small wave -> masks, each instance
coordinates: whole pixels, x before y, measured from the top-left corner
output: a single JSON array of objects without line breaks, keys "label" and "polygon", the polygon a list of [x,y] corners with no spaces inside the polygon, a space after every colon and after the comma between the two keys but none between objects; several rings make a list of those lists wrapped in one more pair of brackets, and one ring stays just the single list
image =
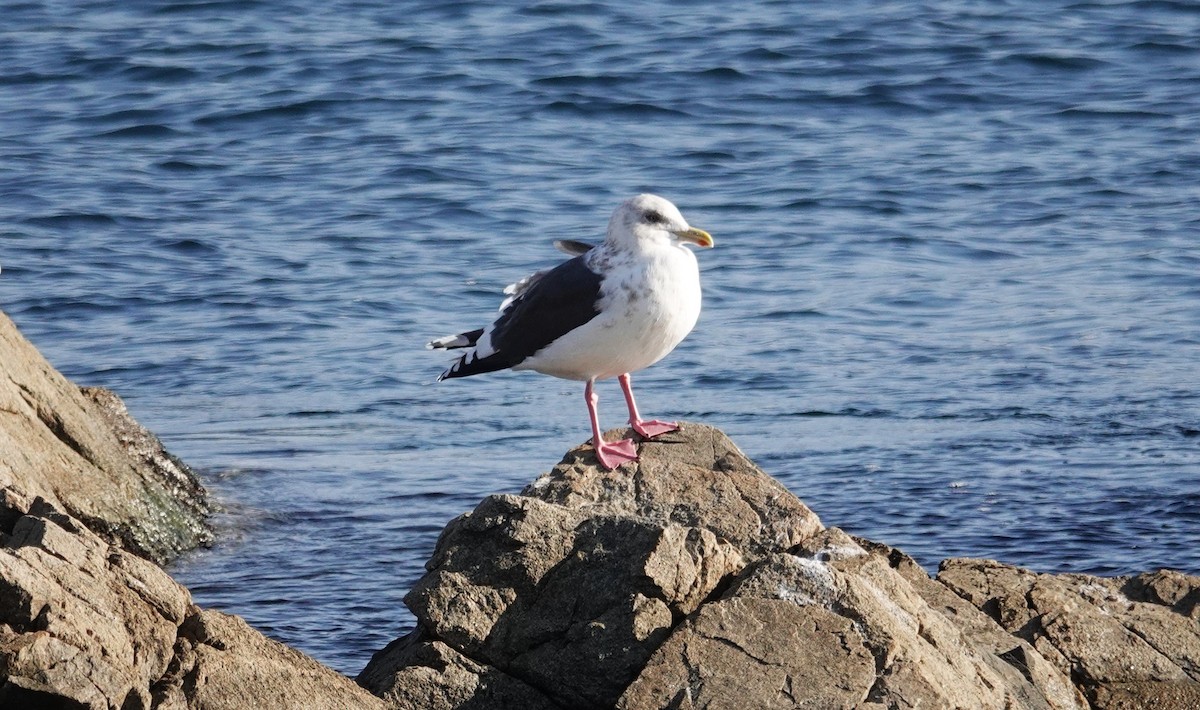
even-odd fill
[{"label": "small wave", "polygon": [[88,118],[89,122],[112,124],[128,124],[137,122],[146,123],[153,123],[155,118],[160,117],[163,112],[153,109],[136,108],[138,109],[121,109],[104,113]]},{"label": "small wave", "polygon": [[1200,47],[1184,44],[1177,42],[1170,42],[1153,40],[1136,43],[1129,48],[1136,51],[1164,54],[1194,54],[1200,51]]},{"label": "small wave", "polygon": [[756,47],[756,48],[744,51],[737,55],[739,59],[753,62],[756,61],[782,61],[793,60],[793,56],[783,52],[763,47]]},{"label": "small wave", "polygon": [[220,169],[225,167],[217,164],[211,164],[199,163],[182,160],[168,160],[159,163],[155,166],[161,169],[174,172],[188,172],[205,170]]},{"label": "small wave", "polygon": [[1067,55],[1044,53],[1017,53],[1006,56],[1005,60],[1028,65],[1038,68],[1066,71],[1082,71],[1104,66],[1106,62],[1094,58],[1075,55]]},{"label": "small wave", "polygon": [[627,84],[631,81],[630,77],[607,74],[597,75],[565,74],[538,78],[529,83],[535,86],[560,87],[575,87],[593,86],[610,87]]},{"label": "small wave", "polygon": [[97,213],[80,213],[70,212],[57,214],[29,217],[22,221],[27,224],[49,227],[77,227],[90,226],[113,225],[117,224],[117,220],[110,215]]},{"label": "small wave", "polygon": [[956,242],[944,242],[936,245],[936,249],[940,253],[973,261],[983,262],[1019,259],[1018,255],[1012,252],[995,248],[980,247],[963,244]]},{"label": "small wave", "polygon": [[192,0],[178,1],[167,3],[153,9],[153,13],[161,15],[171,15],[197,13],[209,13],[222,10],[241,12],[246,12],[258,6],[267,5],[267,3],[250,0]]},{"label": "small wave", "polygon": [[220,251],[214,246],[195,239],[182,239],[169,242],[164,245],[167,249],[180,253],[192,255],[197,254],[214,254]]},{"label": "small wave", "polygon": [[767,320],[789,320],[797,318],[828,318],[829,314],[819,310],[810,308],[804,309],[783,309],[775,310],[765,313],[761,317]]},{"label": "small wave", "polygon": [[1175,120],[1170,114],[1142,109],[1116,108],[1103,108],[1083,106],[1073,106],[1056,112],[1056,115],[1074,118],[1112,118],[1117,117],[1140,118],[1158,118]]},{"label": "small wave", "polygon": [[576,101],[559,100],[546,104],[544,108],[556,112],[567,112],[587,116],[596,116],[613,115],[635,117],[666,116],[681,117],[687,116],[687,112],[643,102],[620,102],[596,100]]},{"label": "small wave", "polygon": [[1145,10],[1160,10],[1173,12],[1177,12],[1181,14],[1194,15],[1200,14],[1200,6],[1190,0],[1139,0],[1130,4],[1132,7]]},{"label": "small wave", "polygon": [[839,417],[864,418],[892,418],[896,416],[895,412],[883,409],[862,409],[854,407],[847,407],[839,410],[807,410],[794,412],[787,416],[810,418]]},{"label": "small wave", "polygon": [[821,96],[814,96],[812,101],[825,103],[836,106],[868,107],[878,109],[883,109],[897,113],[912,115],[926,115],[936,113],[936,109],[901,98],[903,88],[877,82],[852,93],[833,93]]},{"label": "small wave", "polygon": [[[1009,420],[1053,421],[1054,417],[1048,413],[1035,411],[1021,406],[1007,406],[994,409],[979,409],[971,410],[961,413],[962,417],[972,421],[987,422]],[[957,414],[951,418],[958,418]]]},{"label": "small wave", "polygon": [[691,73],[691,76],[699,80],[726,80],[741,79],[748,78],[746,74],[731,67],[716,67]]},{"label": "small wave", "polygon": [[156,138],[177,135],[181,132],[161,124],[144,124],[142,125],[130,126],[100,133],[96,136],[106,138]]},{"label": "small wave", "polygon": [[815,198],[802,198],[800,199],[790,201],[783,205],[783,209],[810,209],[822,207],[822,200]]},{"label": "small wave", "polygon": [[[30,305],[19,312],[23,314],[42,315],[48,316],[63,313],[68,307],[72,314],[77,316],[95,313],[97,314],[109,312],[120,309],[122,305],[109,302],[103,303],[73,299],[69,303],[59,299],[49,299]],[[97,368],[92,372],[141,372],[140,366],[132,366],[125,368]]]},{"label": "small wave", "polygon": [[9,74],[0,74],[0,85],[10,85],[8,86],[45,83],[64,83],[82,78],[82,75],[72,74],[63,74],[61,73],[49,74],[33,71],[24,71],[24,72]]},{"label": "small wave", "polygon": [[242,122],[251,122],[259,120],[277,118],[291,118],[302,117],[321,112],[330,107],[346,103],[341,99],[310,99],[296,102],[243,111],[222,112],[201,116],[195,120],[196,125],[206,127]]},{"label": "small wave", "polygon": [[122,70],[121,74],[138,81],[159,82],[181,82],[195,78],[199,73],[195,70],[187,67],[173,66],[132,65]]}]

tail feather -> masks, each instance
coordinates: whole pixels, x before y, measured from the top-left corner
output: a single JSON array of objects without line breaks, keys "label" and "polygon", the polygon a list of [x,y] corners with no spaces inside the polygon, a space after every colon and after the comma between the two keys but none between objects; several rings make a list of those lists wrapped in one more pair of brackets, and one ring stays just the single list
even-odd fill
[{"label": "tail feather", "polygon": [[474,346],[485,330],[481,328],[476,330],[454,335],[445,336],[434,340],[430,342],[426,345],[427,349],[454,349]]}]

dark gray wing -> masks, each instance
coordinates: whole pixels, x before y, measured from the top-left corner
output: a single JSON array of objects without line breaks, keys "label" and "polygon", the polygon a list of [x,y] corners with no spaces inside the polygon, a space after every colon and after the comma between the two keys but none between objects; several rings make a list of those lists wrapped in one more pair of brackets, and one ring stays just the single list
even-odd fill
[{"label": "dark gray wing", "polygon": [[493,353],[480,359],[473,352],[465,355],[443,375],[441,379],[474,375],[515,366],[564,335],[590,321],[599,313],[597,306],[600,296],[602,277],[587,267],[582,256],[578,256],[532,279],[515,294],[494,323],[487,337]]}]

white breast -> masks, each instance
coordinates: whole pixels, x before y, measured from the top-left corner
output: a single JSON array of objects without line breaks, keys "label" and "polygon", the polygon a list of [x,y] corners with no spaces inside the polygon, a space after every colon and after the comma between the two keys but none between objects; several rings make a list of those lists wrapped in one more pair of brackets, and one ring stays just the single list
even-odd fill
[{"label": "white breast", "polygon": [[546,374],[573,380],[604,379],[649,367],[672,351],[694,327],[701,309],[701,295],[697,262],[692,252],[680,244],[636,254],[596,253],[595,266],[605,274],[599,314],[583,326],[563,336],[512,369],[530,369]]}]

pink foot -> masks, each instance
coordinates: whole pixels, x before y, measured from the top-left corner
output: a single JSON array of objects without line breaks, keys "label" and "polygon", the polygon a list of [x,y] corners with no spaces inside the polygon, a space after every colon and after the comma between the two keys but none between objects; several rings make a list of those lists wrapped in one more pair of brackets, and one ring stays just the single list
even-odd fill
[{"label": "pink foot", "polygon": [[634,442],[628,438],[620,441],[610,443],[602,441],[594,447],[596,456],[602,467],[608,470],[612,470],[624,463],[637,460],[638,456]]},{"label": "pink foot", "polygon": [[680,429],[677,423],[665,422],[657,420],[652,420],[646,421],[630,421],[632,427],[637,433],[646,438],[653,438],[665,433]]}]

